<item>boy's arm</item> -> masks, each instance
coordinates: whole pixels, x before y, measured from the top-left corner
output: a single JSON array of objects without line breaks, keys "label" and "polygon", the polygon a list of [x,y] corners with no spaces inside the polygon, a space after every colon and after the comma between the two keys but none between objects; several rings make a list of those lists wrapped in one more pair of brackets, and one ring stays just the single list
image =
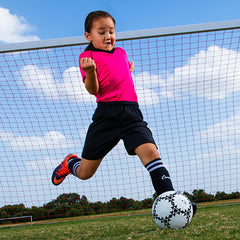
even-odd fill
[{"label": "boy's arm", "polygon": [[84,58],[80,59],[80,65],[82,69],[86,72],[85,81],[84,79],[85,86],[87,90],[90,94],[95,95],[98,93],[99,89],[99,85],[96,72],[96,66],[94,60],[90,58]]},{"label": "boy's arm", "polygon": [[132,72],[134,69],[134,61],[131,61],[130,71]]}]

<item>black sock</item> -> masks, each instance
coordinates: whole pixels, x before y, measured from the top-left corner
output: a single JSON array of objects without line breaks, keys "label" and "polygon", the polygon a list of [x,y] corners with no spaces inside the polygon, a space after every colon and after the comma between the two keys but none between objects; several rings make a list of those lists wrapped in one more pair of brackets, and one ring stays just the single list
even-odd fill
[{"label": "black sock", "polygon": [[80,166],[81,160],[80,158],[73,158],[75,157],[71,158],[68,160],[68,168],[71,173],[75,176],[77,176],[76,171],[77,167]]},{"label": "black sock", "polygon": [[158,195],[159,195],[167,191],[171,191],[174,190],[170,176],[168,171],[163,164],[160,158],[159,158],[150,162],[145,166],[146,168],[149,172],[152,180],[153,186],[157,194]]}]

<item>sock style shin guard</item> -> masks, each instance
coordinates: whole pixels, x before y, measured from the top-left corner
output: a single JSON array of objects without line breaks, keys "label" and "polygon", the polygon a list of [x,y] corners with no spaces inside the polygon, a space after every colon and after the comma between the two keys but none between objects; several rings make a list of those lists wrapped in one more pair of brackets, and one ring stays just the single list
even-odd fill
[{"label": "sock style shin guard", "polygon": [[75,176],[77,176],[76,171],[77,167],[79,167],[81,162],[81,159],[79,158],[71,158],[70,160],[69,158],[68,164],[68,168],[71,173]]},{"label": "sock style shin guard", "polygon": [[145,166],[148,171],[149,171],[152,181],[153,186],[157,194],[158,195],[159,195],[167,191],[171,191],[174,190],[170,176],[168,171],[163,164],[160,158],[159,158],[150,162]]}]

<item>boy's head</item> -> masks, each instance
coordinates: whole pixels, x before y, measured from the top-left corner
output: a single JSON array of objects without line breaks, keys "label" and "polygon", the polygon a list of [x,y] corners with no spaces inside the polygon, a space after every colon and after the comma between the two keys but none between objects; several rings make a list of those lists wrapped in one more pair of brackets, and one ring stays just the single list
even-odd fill
[{"label": "boy's head", "polygon": [[108,13],[104,11],[97,11],[89,13],[85,21],[85,36],[86,38],[94,47],[102,50],[111,51],[114,47],[116,41],[115,26],[115,21],[113,17]]},{"label": "boy's head", "polygon": [[100,18],[111,18],[114,24],[115,27],[115,20],[108,12],[104,11],[92,11],[94,12],[90,12],[86,18],[85,23],[85,32],[91,33],[90,32],[93,26],[93,22],[99,19]]}]

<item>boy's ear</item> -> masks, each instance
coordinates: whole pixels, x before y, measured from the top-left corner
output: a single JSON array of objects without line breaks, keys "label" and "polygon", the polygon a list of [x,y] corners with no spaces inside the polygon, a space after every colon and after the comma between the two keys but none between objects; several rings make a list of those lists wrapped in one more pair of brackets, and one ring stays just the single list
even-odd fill
[{"label": "boy's ear", "polygon": [[85,32],[85,37],[88,41],[92,41],[91,34],[89,32]]}]

